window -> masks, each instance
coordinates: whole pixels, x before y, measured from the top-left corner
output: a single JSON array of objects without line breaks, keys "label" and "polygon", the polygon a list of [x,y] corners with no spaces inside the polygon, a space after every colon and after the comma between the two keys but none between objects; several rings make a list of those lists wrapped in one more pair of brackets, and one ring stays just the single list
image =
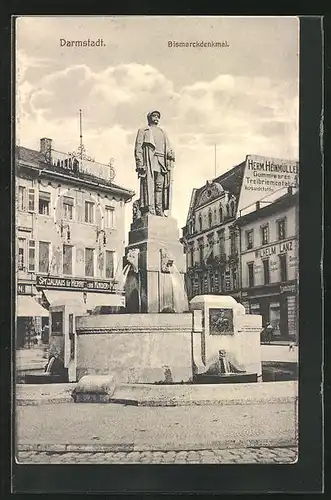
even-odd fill
[{"label": "window", "polygon": [[269,259],[264,259],[263,262],[263,266],[264,280],[264,284],[268,284],[270,281],[269,264]]},{"label": "window", "polygon": [[52,335],[61,336],[63,335],[63,312],[61,311],[59,312],[52,312],[51,315],[51,321]]},{"label": "window", "polygon": [[230,214],[233,218],[235,215],[235,203],[233,199],[230,203]]},{"label": "window", "polygon": [[63,215],[64,219],[69,220],[73,220],[73,208],[74,202],[73,198],[65,196],[63,198]]},{"label": "window", "polygon": [[208,213],[208,219],[209,227],[213,226],[212,225],[212,213],[210,210]]},{"label": "window", "polygon": [[25,209],[25,187],[21,186],[19,186],[18,201],[18,209],[22,211],[26,210]]},{"label": "window", "polygon": [[192,232],[194,233],[196,230],[196,221],[195,216],[193,216],[192,223]]},{"label": "window", "polygon": [[230,233],[230,245],[231,255],[235,255],[237,250],[236,243],[236,234],[234,230],[233,229]]},{"label": "window", "polygon": [[246,232],[246,249],[252,249],[253,247],[253,230],[250,230]]},{"label": "window", "polygon": [[39,242],[39,272],[42,273],[48,273],[49,271],[49,267],[50,261],[49,257],[50,245],[48,242]]},{"label": "window", "polygon": [[202,221],[202,216],[200,212],[199,217],[199,228],[201,232],[203,226]]},{"label": "window", "polygon": [[21,238],[19,238],[18,241],[18,270],[24,270],[25,260],[25,243],[26,245],[25,239]]},{"label": "window", "polygon": [[93,224],[94,222],[94,203],[86,201],[85,204],[85,222]]},{"label": "window", "polygon": [[208,253],[209,257],[212,258],[214,257],[214,243],[213,236],[209,236],[208,239],[208,248],[209,246]]},{"label": "window", "polygon": [[201,264],[203,261],[203,241],[199,241],[199,260]]},{"label": "window", "polygon": [[286,254],[282,254],[284,255],[279,255],[280,269],[280,281],[283,282],[287,281],[287,258]]},{"label": "window", "polygon": [[200,288],[200,293],[203,294],[204,294],[204,279],[203,275],[201,275],[199,280]]},{"label": "window", "polygon": [[115,211],[113,207],[106,207],[105,210],[105,227],[111,229],[115,227]]},{"label": "window", "polygon": [[225,253],[225,233],[224,229],[219,232],[219,249],[220,255],[224,255]]},{"label": "window", "polygon": [[286,238],[286,228],[285,219],[283,219],[278,221],[277,222],[277,228],[278,236],[278,240],[281,240]]},{"label": "window", "polygon": [[194,263],[194,250],[193,246],[190,246],[189,249],[189,255],[190,261],[189,266],[192,267],[193,267]]},{"label": "window", "polygon": [[248,286],[249,288],[254,287],[254,263],[252,262],[247,264],[248,272]]},{"label": "window", "polygon": [[219,207],[219,214],[220,222],[224,221],[223,220],[223,209],[221,204]]},{"label": "window", "polygon": [[238,277],[237,273],[237,269],[235,268],[233,268],[232,271],[232,278],[233,290],[237,290],[238,286],[238,281],[237,277]]},{"label": "window", "polygon": [[86,248],[85,251],[85,276],[92,277],[94,276],[94,249],[88,248]]},{"label": "window", "polygon": [[50,193],[40,191],[39,194],[39,214],[44,215],[49,215],[50,213]]},{"label": "window", "polygon": [[72,265],[73,261],[73,247],[70,245],[63,245],[63,274],[66,275],[72,275],[73,273]]},{"label": "window", "polygon": [[30,272],[34,272],[35,270],[35,242],[34,240],[30,240],[29,243],[28,262],[28,271]]},{"label": "window", "polygon": [[34,212],[35,210],[35,190],[33,189],[29,189],[28,207],[28,211],[30,212]]},{"label": "window", "polygon": [[106,278],[112,279],[114,278],[115,270],[115,252],[113,251],[106,250]]},{"label": "window", "polygon": [[265,245],[269,243],[269,229],[268,225],[261,227],[262,237],[262,245]]}]

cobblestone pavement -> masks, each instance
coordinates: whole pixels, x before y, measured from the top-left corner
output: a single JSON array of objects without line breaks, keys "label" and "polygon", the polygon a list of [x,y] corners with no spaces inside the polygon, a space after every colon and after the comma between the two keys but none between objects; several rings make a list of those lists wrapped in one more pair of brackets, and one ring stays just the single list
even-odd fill
[{"label": "cobblestone pavement", "polygon": [[18,457],[18,463],[60,464],[91,463],[128,463],[151,464],[181,464],[185,463],[200,464],[223,464],[238,463],[242,464],[253,463],[279,463],[279,464],[296,462],[297,456],[297,449],[294,447],[286,448],[250,448],[228,449],[205,450],[191,451],[145,451],[121,452],[94,453],[78,452],[19,452]]}]

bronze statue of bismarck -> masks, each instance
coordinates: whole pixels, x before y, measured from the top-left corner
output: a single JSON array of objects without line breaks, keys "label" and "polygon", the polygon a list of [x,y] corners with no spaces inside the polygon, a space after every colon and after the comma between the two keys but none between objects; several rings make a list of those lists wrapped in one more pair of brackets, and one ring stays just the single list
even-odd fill
[{"label": "bronze statue of bismarck", "polygon": [[158,126],[161,115],[159,111],[155,110],[148,113],[147,118],[148,126],[139,129],[137,133],[134,152],[136,167],[136,171],[140,180],[140,210],[142,214],[147,213],[153,214],[159,216],[165,216],[165,211],[170,210],[171,198],[171,188],[172,164],[175,160],[174,152],[171,150],[168,138],[163,129]]}]

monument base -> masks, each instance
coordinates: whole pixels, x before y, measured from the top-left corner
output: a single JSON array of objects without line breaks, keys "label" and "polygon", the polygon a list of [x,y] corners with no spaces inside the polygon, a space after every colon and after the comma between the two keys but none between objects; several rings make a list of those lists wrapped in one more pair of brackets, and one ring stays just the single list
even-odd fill
[{"label": "monument base", "polygon": [[186,267],[185,258],[182,245],[179,240],[179,232],[176,220],[170,217],[163,217],[147,214],[132,222],[129,234],[129,242],[126,248],[126,254],[131,250],[139,250],[138,265],[138,270],[131,269],[128,274],[125,286],[127,312],[132,313],[183,312],[188,309],[187,299],[185,291],[184,278]]}]

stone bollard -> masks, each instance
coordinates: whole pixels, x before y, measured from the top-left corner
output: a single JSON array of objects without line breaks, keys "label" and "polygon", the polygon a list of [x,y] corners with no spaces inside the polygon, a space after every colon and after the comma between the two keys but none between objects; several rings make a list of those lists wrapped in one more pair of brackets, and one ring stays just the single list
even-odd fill
[{"label": "stone bollard", "polygon": [[116,387],[114,375],[85,375],[80,379],[72,393],[72,397],[75,403],[109,403],[114,392]]}]

